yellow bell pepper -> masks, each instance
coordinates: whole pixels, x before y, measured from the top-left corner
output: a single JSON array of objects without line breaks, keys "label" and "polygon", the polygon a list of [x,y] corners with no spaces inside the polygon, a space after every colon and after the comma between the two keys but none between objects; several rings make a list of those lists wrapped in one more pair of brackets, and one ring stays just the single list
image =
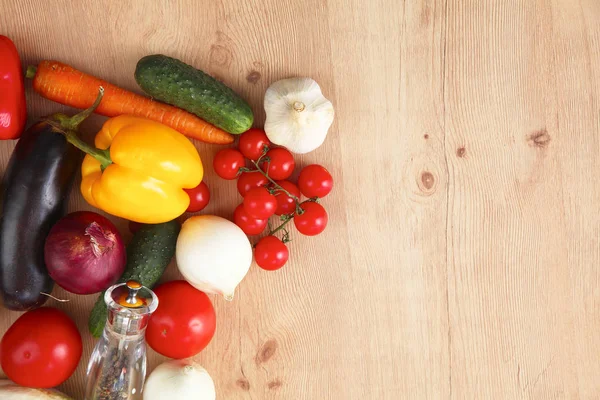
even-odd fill
[{"label": "yellow bell pepper", "polygon": [[67,135],[69,141],[87,153],[82,165],[81,193],[88,203],[110,214],[136,222],[155,224],[172,220],[184,213],[190,202],[189,197],[183,189],[196,187],[203,179],[203,167],[197,150],[187,138],[173,129],[157,122],[137,117],[122,115],[108,120],[95,138],[95,148]]}]

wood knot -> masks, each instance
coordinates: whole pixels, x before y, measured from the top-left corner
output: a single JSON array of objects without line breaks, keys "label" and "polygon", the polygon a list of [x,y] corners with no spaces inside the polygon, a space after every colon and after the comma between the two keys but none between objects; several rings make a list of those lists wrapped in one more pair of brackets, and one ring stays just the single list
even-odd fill
[{"label": "wood knot", "polygon": [[439,186],[444,183],[443,175],[440,178],[440,172],[436,163],[425,154],[414,154],[405,160],[406,165],[402,167],[402,184],[408,189],[408,193],[412,201],[419,202],[425,201],[425,198],[432,196],[437,193]]},{"label": "wood knot", "polygon": [[257,70],[253,70],[246,76],[246,80],[250,83],[255,84],[260,80],[261,76],[260,72],[256,71]]},{"label": "wood knot", "polygon": [[545,128],[538,131],[532,133],[529,137],[529,142],[531,146],[544,149],[548,146],[551,140],[551,138],[546,129]]},{"label": "wood knot", "polygon": [[421,175],[420,184],[420,188],[425,192],[432,192],[435,185],[435,179],[432,173],[428,171],[424,171]]},{"label": "wood knot", "polygon": [[267,362],[268,360],[272,358],[276,351],[278,346],[277,342],[272,339],[266,342],[259,351],[256,356],[256,363],[259,364]]},{"label": "wood knot", "polygon": [[466,150],[464,146],[462,146],[457,149],[456,153],[459,158],[463,158],[465,156]]},{"label": "wood knot", "polygon": [[236,385],[245,391],[249,391],[250,389],[250,385],[248,380],[243,378],[241,378],[236,381]]},{"label": "wood knot", "polygon": [[278,379],[277,379],[268,383],[268,388],[271,390],[275,390],[282,386],[282,382]]},{"label": "wood knot", "polygon": [[216,66],[221,67],[227,67],[231,64],[232,56],[231,51],[223,45],[215,44],[211,46],[209,54],[209,63]]}]

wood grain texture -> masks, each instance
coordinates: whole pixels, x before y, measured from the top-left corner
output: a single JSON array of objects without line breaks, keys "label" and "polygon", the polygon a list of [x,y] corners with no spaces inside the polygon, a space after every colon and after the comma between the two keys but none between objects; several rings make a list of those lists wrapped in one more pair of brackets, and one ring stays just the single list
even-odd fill
[{"label": "wood grain texture", "polygon": [[[313,153],[296,158],[299,165],[321,162],[334,174],[335,190],[324,201],[331,223],[323,235],[311,239],[294,233],[289,264],[280,272],[268,273],[253,267],[231,303],[213,297],[218,319],[218,331],[210,346],[197,357],[215,379],[219,399],[600,399],[600,271],[600,184],[594,177],[600,169],[600,3],[596,0],[308,0],[299,2],[222,0],[218,1],[1,1],[0,32],[14,39],[25,64],[55,58],[139,93],[132,75],[138,58],[151,53],[162,53],[179,58],[218,77],[248,99],[256,115],[256,127],[264,122],[262,99],[267,86],[279,78],[302,75],[315,78],[336,107],[336,119],[325,144]],[[60,388],[78,399],[82,397],[86,365],[95,341],[87,334],[86,318],[96,296],[76,297],[56,288],[54,295],[72,300],[58,306],[75,319],[84,337],[84,355],[77,373]],[[196,143],[207,169],[206,179],[214,196],[206,212],[230,218],[239,200],[234,184],[215,177],[210,166],[218,147]],[[28,85],[27,97],[31,120],[65,108],[36,96]],[[0,166],[3,171],[15,143],[0,141]],[[20,315],[0,309],[0,334]],[[89,140],[104,120],[96,116],[82,127]],[[73,189],[70,210],[91,209]],[[166,359],[150,351],[150,369]],[[173,262],[163,280],[180,277]],[[126,223],[113,218],[128,241]]]}]

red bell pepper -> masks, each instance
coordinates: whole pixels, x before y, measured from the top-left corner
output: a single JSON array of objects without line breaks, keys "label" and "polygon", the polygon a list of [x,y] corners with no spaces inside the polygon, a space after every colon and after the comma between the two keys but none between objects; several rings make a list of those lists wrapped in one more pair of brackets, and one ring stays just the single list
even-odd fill
[{"label": "red bell pepper", "polygon": [[0,35],[0,140],[14,139],[19,138],[24,129],[26,122],[26,106],[24,88],[24,78],[18,53],[14,44],[8,37]]}]

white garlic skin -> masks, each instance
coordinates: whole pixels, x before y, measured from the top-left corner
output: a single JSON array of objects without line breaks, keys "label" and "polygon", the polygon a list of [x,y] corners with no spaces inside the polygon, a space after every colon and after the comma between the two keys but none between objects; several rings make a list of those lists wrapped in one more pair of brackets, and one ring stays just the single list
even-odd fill
[{"label": "white garlic skin", "polygon": [[285,147],[293,153],[304,154],[313,151],[323,143],[334,118],[334,109],[332,103],[324,97],[317,82],[310,78],[290,78],[277,81],[268,88],[265,95],[264,106],[266,114],[266,119],[264,127],[267,136],[272,143]]}]

